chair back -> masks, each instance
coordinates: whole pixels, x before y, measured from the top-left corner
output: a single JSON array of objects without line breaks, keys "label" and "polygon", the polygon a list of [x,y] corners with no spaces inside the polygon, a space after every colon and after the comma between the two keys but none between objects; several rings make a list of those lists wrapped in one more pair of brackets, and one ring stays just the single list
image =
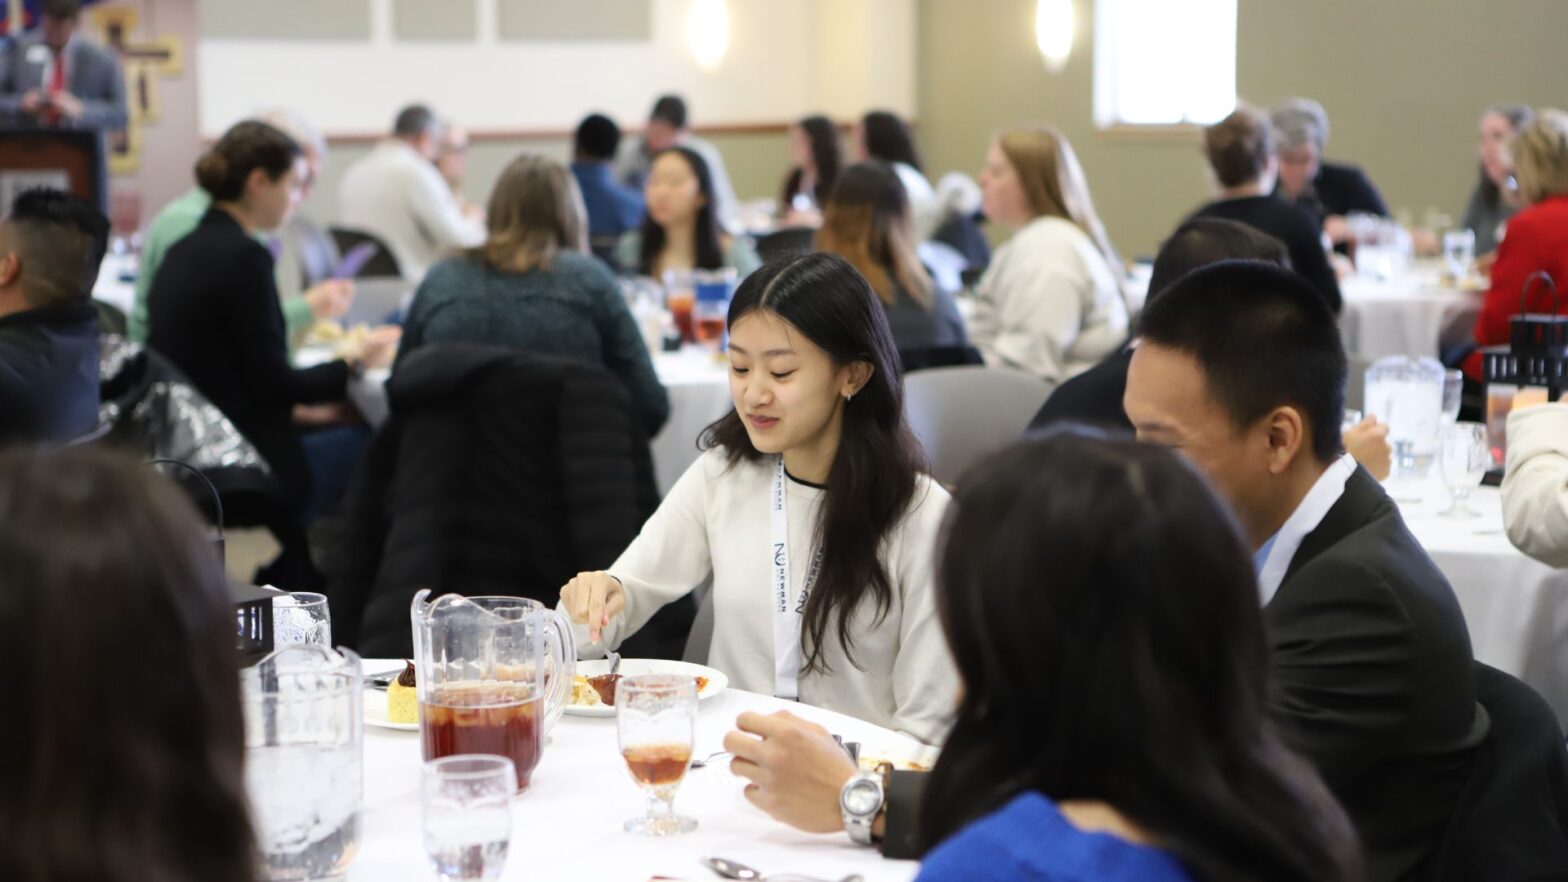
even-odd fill
[{"label": "chair back", "polygon": [[285,227],[285,235],[292,240],[301,274],[302,289],[307,289],[330,278],[342,255],[332,236],[323,228],[305,216],[296,214]]},{"label": "chair back", "polygon": [[1568,878],[1568,751],[1560,724],[1550,705],[1528,685],[1506,673],[1476,661],[1476,696],[1490,718],[1490,730],[1472,759],[1471,770],[1442,843],[1431,863],[1433,882],[1521,882]]},{"label": "chair back", "polygon": [[911,428],[923,446],[934,478],[945,486],[955,486],[964,473],[983,458],[1010,444],[1022,433],[1051,391],[1052,386],[1034,375],[1008,368],[964,366],[924,370],[909,374],[905,380],[905,411]]},{"label": "chair back", "polygon": [[355,279],[377,277],[402,277],[401,269],[396,258],[384,241],[370,232],[334,226],[330,230],[330,235],[340,254],[346,254],[362,243],[370,242],[378,246],[376,254],[360,268]]},{"label": "chair back", "polygon": [[812,252],[814,248],[815,229],[807,227],[786,227],[757,238],[755,245],[759,256],[764,263],[771,263]]}]

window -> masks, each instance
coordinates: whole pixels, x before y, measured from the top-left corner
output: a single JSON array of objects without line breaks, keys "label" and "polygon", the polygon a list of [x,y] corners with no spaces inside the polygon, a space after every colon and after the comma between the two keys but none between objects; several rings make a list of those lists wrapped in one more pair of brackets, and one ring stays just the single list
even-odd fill
[{"label": "window", "polygon": [[1208,124],[1223,118],[1235,108],[1237,0],[1095,0],[1094,45],[1094,114],[1098,127]]}]

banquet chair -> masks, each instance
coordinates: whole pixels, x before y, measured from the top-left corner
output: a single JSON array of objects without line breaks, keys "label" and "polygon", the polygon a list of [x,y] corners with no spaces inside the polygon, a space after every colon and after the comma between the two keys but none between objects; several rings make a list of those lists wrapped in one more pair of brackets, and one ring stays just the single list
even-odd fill
[{"label": "banquet chair", "polygon": [[986,456],[1007,446],[1022,433],[1053,387],[1034,375],[1008,368],[965,366],[917,371],[905,378],[905,409],[910,426],[924,448],[933,478],[947,487],[955,486],[964,473]]},{"label": "banquet chair", "polygon": [[808,227],[786,227],[760,237],[756,241],[756,250],[763,263],[771,263],[808,253],[814,250],[814,242],[815,230]]},{"label": "banquet chair", "polygon": [[1360,411],[1364,409],[1365,374],[1372,364],[1371,360],[1358,355],[1351,355],[1348,359],[1344,408]]},{"label": "banquet chair", "polygon": [[360,268],[355,278],[390,277],[402,277],[402,272],[396,258],[385,242],[373,234],[366,231],[334,226],[330,228],[330,234],[340,254],[347,254],[358,245],[368,242],[378,245],[376,254]]},{"label": "banquet chair", "polygon": [[1560,724],[1551,706],[1528,685],[1509,674],[1475,662],[1477,699],[1490,718],[1489,734],[1475,752],[1470,772],[1443,841],[1433,860],[1430,878],[1435,882],[1525,882],[1529,880],[1568,879],[1568,751]]}]

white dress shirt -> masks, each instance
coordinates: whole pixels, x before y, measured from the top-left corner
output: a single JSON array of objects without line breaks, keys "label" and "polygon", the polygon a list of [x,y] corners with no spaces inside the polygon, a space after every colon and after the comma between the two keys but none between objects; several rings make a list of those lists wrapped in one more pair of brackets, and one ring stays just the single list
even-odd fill
[{"label": "white dress shirt", "polygon": [[1358,466],[1352,455],[1344,454],[1323,473],[1279,530],[1259,551],[1261,559],[1258,563],[1261,603],[1266,606],[1276,594],[1302,541],[1320,525],[1328,513],[1339,500],[1350,477]]},{"label": "white dress shirt", "polygon": [[426,159],[404,140],[390,139],[379,143],[372,151],[349,168],[341,182],[338,225],[371,233],[384,241],[397,260],[403,277],[418,282],[430,266],[458,248],[478,246],[486,234],[481,225],[463,214],[457,200],[433,163]]}]

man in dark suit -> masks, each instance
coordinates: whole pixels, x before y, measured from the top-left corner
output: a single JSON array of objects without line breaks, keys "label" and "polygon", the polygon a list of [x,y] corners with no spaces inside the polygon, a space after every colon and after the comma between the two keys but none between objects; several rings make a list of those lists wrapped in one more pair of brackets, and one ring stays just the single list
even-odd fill
[{"label": "man in dark suit", "polygon": [[1379,485],[1342,450],[1340,435],[1347,361],[1334,318],[1315,289],[1296,274],[1260,264],[1224,263],[1201,269],[1167,289],[1140,318],[1141,342],[1129,369],[1125,406],[1141,440],[1178,447],[1228,497],[1255,551],[1275,675],[1274,713],[1285,741],[1314,764],[1356,824],[1366,851],[1369,880],[1410,878],[1436,848],[1465,781],[1473,749],[1485,736],[1488,721],[1476,701],[1471,648],[1462,612],[1448,583],[1403,524],[1398,510]]},{"label": "man in dark suit", "polygon": [[22,192],[0,224],[0,444],[67,441],[90,433],[96,426],[99,401],[97,314],[89,295],[107,245],[109,224],[100,212],[86,203],[58,191],[38,189]]},{"label": "man in dark suit", "polygon": [[[1256,552],[1262,605],[1270,627],[1274,717],[1286,742],[1315,766],[1355,822],[1365,848],[1368,880],[1384,882],[1418,876],[1440,841],[1465,781],[1473,753],[1487,732],[1487,717],[1477,703],[1469,635],[1452,589],[1402,523],[1398,510],[1376,482],[1341,451],[1340,430],[1347,362],[1334,317],[1315,288],[1290,271],[1263,263],[1227,261],[1201,268],[1168,287],[1144,311],[1128,375],[1125,406],[1141,440],[1178,447],[1228,499]],[[724,745],[738,756],[737,771],[753,781],[747,797],[776,817],[803,829],[825,831],[834,825],[833,787],[848,780],[854,769],[834,756],[834,743],[815,727],[791,717],[743,715]],[[871,827],[889,856],[916,857],[909,828],[919,780],[897,772],[887,781],[885,811]]]},{"label": "man in dark suit", "polygon": [[81,5],[80,0],[43,0],[41,27],[19,38],[0,62],[0,120],[30,121],[40,125],[104,131],[123,129],[127,120],[125,89],[120,64],[114,54],[77,34]]}]

